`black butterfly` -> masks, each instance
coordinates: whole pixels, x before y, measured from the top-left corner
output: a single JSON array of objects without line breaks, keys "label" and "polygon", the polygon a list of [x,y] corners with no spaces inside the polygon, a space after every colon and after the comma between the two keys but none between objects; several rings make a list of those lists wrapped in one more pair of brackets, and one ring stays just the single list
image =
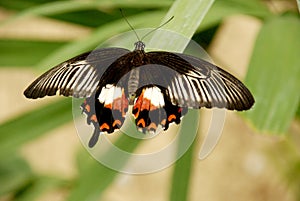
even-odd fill
[{"label": "black butterfly", "polygon": [[89,143],[90,148],[95,145],[101,132],[111,133],[122,126],[129,105],[133,105],[132,111],[137,128],[143,132],[155,132],[159,127],[167,131],[170,123],[179,124],[182,116],[186,114],[188,108],[198,109],[202,107],[210,108],[215,107],[241,111],[249,109],[254,103],[254,99],[249,90],[234,76],[218,67],[204,60],[185,54],[160,51],[144,52],[145,44],[139,40],[135,45],[135,50],[131,51],[121,48],[105,48],[82,54],[64,62],[49,70],[34,81],[24,92],[25,97],[34,99],[57,94],[79,98],[86,98],[81,107],[86,115],[88,124],[92,123],[95,129]]}]

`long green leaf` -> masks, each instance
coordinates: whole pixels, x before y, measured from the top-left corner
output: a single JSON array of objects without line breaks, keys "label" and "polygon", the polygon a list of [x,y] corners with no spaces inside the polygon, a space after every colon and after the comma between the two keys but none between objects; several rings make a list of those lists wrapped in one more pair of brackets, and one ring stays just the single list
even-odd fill
[{"label": "long green leaf", "polygon": [[[192,171],[193,161],[195,157],[194,150],[195,145],[193,132],[197,131],[197,128],[199,119],[199,115],[198,111],[193,110],[189,110],[190,115],[185,117],[186,119],[182,123],[181,127],[180,138],[178,146],[177,155],[185,152],[183,156],[178,160],[176,161],[173,174],[169,201],[180,201],[189,200],[189,189]],[[191,141],[193,142],[187,150],[181,150],[186,148],[185,141]]]},{"label": "long green leaf", "polygon": [[254,126],[260,130],[273,133],[285,133],[291,121],[294,117],[299,104],[300,96],[299,90],[300,82],[300,70],[299,66],[300,44],[299,35],[300,37],[300,22],[298,17],[294,16],[281,16],[269,20],[262,28],[259,34],[254,48],[252,57],[250,62],[249,69],[246,79],[246,83],[254,95],[256,102],[253,109],[245,114],[250,119]]},{"label": "long green leaf", "polygon": [[171,4],[171,1],[167,0],[140,1],[137,0],[133,1],[111,1],[108,0],[104,1],[56,1],[32,7],[29,8],[13,16],[2,23],[2,25],[27,17],[39,15],[55,15],[60,14],[77,11],[87,10],[96,8],[106,10],[109,8],[123,8],[127,7],[152,8],[158,8],[168,6]]},{"label": "long green leaf", "polygon": [[[183,1],[176,1],[166,16],[165,20],[170,16],[177,16],[173,18],[175,22],[179,24],[172,29],[172,30],[190,39],[196,31],[203,19],[206,14],[210,8],[214,1],[215,0],[193,0],[187,1],[181,0]],[[189,149],[182,158],[181,158],[176,162],[173,174],[170,196],[170,201],[177,200],[183,201],[188,199],[188,194],[189,184],[191,172],[193,151],[193,145],[191,145]],[[179,41],[175,42],[165,37],[158,41],[164,41],[163,45],[164,44],[168,45],[172,44],[172,50],[175,51],[182,52],[185,48],[187,44],[186,42],[180,43]],[[198,128],[191,128],[189,124],[186,124],[187,126],[183,123],[181,130],[181,134],[183,132],[187,134],[191,135],[191,132],[195,132]],[[187,139],[183,139],[179,141],[177,153],[181,153],[181,148],[184,147],[184,141]],[[192,119],[198,121],[198,117],[197,113],[192,114]],[[171,23],[166,25],[166,28],[173,26]]]},{"label": "long green leaf", "polygon": [[71,105],[71,100],[66,98],[65,100],[55,102],[43,107],[27,113],[23,114],[16,119],[12,119],[0,125],[0,158],[2,157],[9,156],[10,152],[19,148],[23,144],[28,141],[38,137],[43,134],[50,130],[59,126],[67,122],[72,120]]},{"label": "long green leaf", "polygon": [[64,42],[55,42],[35,41],[13,40],[0,40],[0,67],[10,67],[8,66],[17,67],[32,67],[34,66],[49,54],[65,44]]},{"label": "long green leaf", "polygon": [[257,0],[246,1],[244,0],[216,0],[209,11],[208,12],[203,21],[203,22],[197,31],[201,31],[219,24],[227,17],[234,15],[241,14],[249,15],[264,19],[273,15],[268,9],[261,1]]},{"label": "long green leaf", "polygon": [[[102,26],[98,28],[89,36],[79,41],[76,41],[72,43],[68,44],[64,46],[60,49],[47,57],[43,60],[37,65],[42,69],[46,70],[71,57],[94,48],[109,38],[115,35],[125,31],[129,29],[128,25],[125,23],[124,19],[120,19],[122,20],[117,20],[110,23]],[[147,12],[133,16],[127,18],[132,23],[134,27],[139,27],[140,25],[149,26],[155,25],[155,23],[159,23],[159,21],[163,15],[163,12],[159,11],[155,11],[151,12]],[[147,21],[147,19],[151,19],[151,21]]]},{"label": "long green leaf", "polygon": [[[68,200],[73,201],[90,200],[88,201],[98,200],[107,187],[112,183],[115,178],[119,173],[118,172],[107,167],[101,164],[85,152],[80,152],[78,160],[78,164],[79,168],[80,176],[77,184],[69,196]],[[126,152],[133,153],[134,151],[141,141],[142,140],[137,140],[126,135],[122,134],[118,140],[114,143],[116,147],[122,148],[126,147]],[[115,158],[116,162],[117,162],[119,167],[121,167],[125,165],[129,158]],[[108,156],[113,157],[111,154]]]},{"label": "long green leaf", "polygon": [[[31,8],[32,10],[33,6],[36,13],[39,10],[44,11],[48,11],[48,13],[38,12],[38,14],[51,14],[59,12],[64,12],[62,13],[68,12],[74,10],[71,8],[82,9],[86,8],[81,8],[76,5],[83,5],[83,3],[70,0],[62,2],[58,1],[53,3],[51,0],[42,0],[44,1],[36,0],[30,0],[32,1],[24,0],[15,0],[13,1],[0,1],[0,6],[7,8],[11,10],[22,10],[25,12],[29,12],[24,10]],[[155,8],[165,6],[170,6],[173,2],[170,0],[155,0],[151,1],[129,0],[100,0],[102,1],[95,0],[84,2],[84,5],[89,4],[95,8],[98,7],[109,8],[107,7],[124,8],[130,7],[143,8]]]},{"label": "long green leaf", "polygon": [[[196,31],[204,17],[207,12],[211,6],[214,0],[189,0],[191,1],[183,0],[177,0],[173,5],[165,17],[164,22],[171,18],[170,17],[174,16],[174,19],[169,23],[164,26],[164,29],[168,29],[172,31],[182,35],[185,37],[190,39]],[[172,36],[166,34],[162,34],[158,33],[153,35],[155,36],[150,40],[152,46],[164,48],[163,47],[167,47],[173,51],[178,52],[183,52],[187,45],[187,41],[179,41],[175,39],[177,38],[172,38]]]},{"label": "long green leaf", "polygon": [[31,180],[33,174],[31,170],[30,169],[29,165],[14,152],[10,152],[5,158],[1,158],[0,165],[0,197],[8,193],[13,192],[27,185]]},{"label": "long green leaf", "polygon": [[41,176],[36,176],[31,183],[22,190],[14,196],[14,201],[27,201],[38,200],[39,197],[45,193],[46,193],[52,190],[58,189],[62,189],[68,187],[69,183],[64,180],[58,178]]}]

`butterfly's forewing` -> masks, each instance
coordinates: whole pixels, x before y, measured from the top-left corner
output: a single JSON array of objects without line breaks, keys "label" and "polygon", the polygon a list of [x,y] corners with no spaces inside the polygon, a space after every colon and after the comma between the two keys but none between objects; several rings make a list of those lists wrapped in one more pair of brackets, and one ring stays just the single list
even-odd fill
[{"label": "butterfly's forewing", "polygon": [[200,89],[204,88],[203,85],[206,86],[211,95],[212,105],[213,107],[226,108],[232,110],[236,110],[241,111],[250,109],[253,105],[255,101],[251,93],[245,85],[238,79],[231,74],[220,68],[204,60],[188,55],[176,53],[178,55],[182,58],[189,62],[195,69],[191,71],[197,75],[194,76],[190,75],[189,77],[196,77],[199,83],[195,82],[195,87],[196,85]]},{"label": "butterfly's forewing", "polygon": [[121,48],[104,48],[85,53],[75,57],[62,63],[51,69],[43,74],[38,78],[24,91],[24,95],[28,98],[36,99],[37,98],[41,98],[45,96],[52,96],[57,94],[57,91],[61,95],[67,96],[71,96],[79,98],[86,97],[90,96],[95,90],[98,84],[100,78],[110,64],[123,55],[129,52],[129,50]]},{"label": "butterfly's forewing", "polygon": [[173,78],[169,84],[168,88],[167,88],[172,102],[175,104],[186,106],[193,108],[199,108],[203,107],[212,108],[210,107],[226,108],[232,110],[239,110],[237,111],[248,110],[254,103],[254,99],[252,95],[242,82],[229,73],[214,65],[201,59],[191,56],[179,53],[159,52],[149,52],[148,54],[154,64],[155,63],[166,66],[178,72]]}]

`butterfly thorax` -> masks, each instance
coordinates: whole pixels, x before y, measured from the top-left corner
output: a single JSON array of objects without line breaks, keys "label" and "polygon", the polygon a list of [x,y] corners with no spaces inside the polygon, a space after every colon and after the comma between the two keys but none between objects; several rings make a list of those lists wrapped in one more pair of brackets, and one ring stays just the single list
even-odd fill
[{"label": "butterfly thorax", "polygon": [[144,50],[145,46],[145,45],[142,41],[139,41],[135,42],[134,46],[135,44],[135,50]]}]

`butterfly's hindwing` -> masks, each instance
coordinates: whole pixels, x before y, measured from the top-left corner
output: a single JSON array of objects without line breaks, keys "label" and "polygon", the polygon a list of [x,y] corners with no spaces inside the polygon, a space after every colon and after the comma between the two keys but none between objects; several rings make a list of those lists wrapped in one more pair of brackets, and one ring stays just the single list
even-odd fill
[{"label": "butterfly's hindwing", "polygon": [[178,106],[171,103],[165,89],[161,87],[153,86],[147,86],[139,89],[138,95],[134,104],[132,112],[135,118],[136,125],[138,129],[145,133],[146,132],[156,132],[160,126],[164,131],[168,129],[170,124],[174,122],[174,123],[179,124],[182,116],[186,114],[187,109]]},{"label": "butterfly's hindwing", "polygon": [[92,123],[94,127],[93,135],[89,143],[89,147],[93,147],[98,138],[99,134],[103,132],[112,133],[117,130],[121,128],[125,120],[126,114],[128,110],[128,100],[124,93],[124,89],[109,84],[103,87],[98,98],[94,96],[89,97],[85,101],[81,106],[83,111],[87,116],[87,122],[88,124]]}]

